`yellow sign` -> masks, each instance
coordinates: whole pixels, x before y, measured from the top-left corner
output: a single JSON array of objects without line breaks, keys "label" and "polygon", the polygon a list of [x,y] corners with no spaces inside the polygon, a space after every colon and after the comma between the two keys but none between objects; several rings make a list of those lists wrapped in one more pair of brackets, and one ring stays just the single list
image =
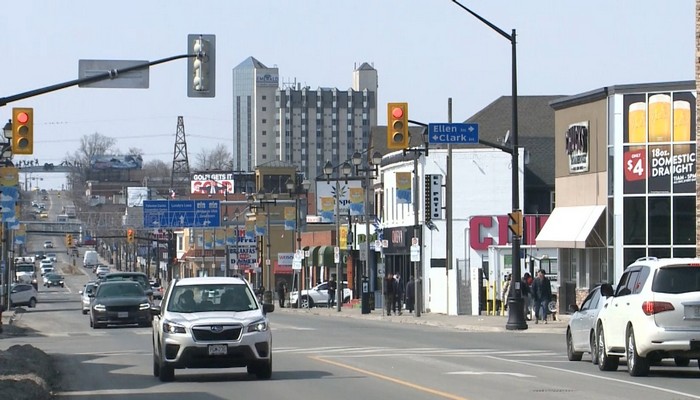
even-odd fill
[{"label": "yellow sign", "polygon": [[0,186],[18,186],[19,178],[19,172],[17,168],[13,167],[0,167]]},{"label": "yellow sign", "polygon": [[347,240],[348,230],[349,232],[348,226],[344,225],[342,225],[341,224],[339,233],[340,235],[339,241],[339,245],[341,249],[347,249]]}]

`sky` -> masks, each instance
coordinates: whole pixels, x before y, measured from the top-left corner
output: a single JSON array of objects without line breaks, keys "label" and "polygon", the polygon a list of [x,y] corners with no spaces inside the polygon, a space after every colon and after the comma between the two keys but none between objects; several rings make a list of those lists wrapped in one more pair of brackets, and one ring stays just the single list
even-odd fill
[{"label": "sky", "polygon": [[[213,149],[219,142],[232,147],[232,69],[251,55],[269,67],[278,67],[281,82],[296,82],[308,87],[336,87],[344,91],[352,86],[352,69],[367,61],[378,70],[378,125],[386,124],[386,102],[408,101],[410,119],[427,123],[448,121],[447,102],[452,97],[454,121],[465,120],[501,96],[511,94],[511,42],[449,0],[269,0],[241,1],[122,0],[118,2],[26,0],[3,2],[0,51],[5,57],[0,67],[0,98],[78,79],[78,60],[154,60],[187,53],[187,34],[216,34],[216,98],[187,98],[187,59],[151,67],[149,89],[102,89],[73,87],[13,102],[0,109],[0,118],[10,119],[12,106],[34,108],[34,156],[14,156],[14,160],[36,159],[43,163],[58,164],[76,151],[82,137],[96,133],[116,139],[116,149],[124,153],[131,148],[143,149],[145,163],[156,158],[172,164],[178,116],[183,116],[190,166],[200,151]],[[465,0],[460,2],[508,34],[517,29],[517,79],[519,95],[572,95],[610,85],[687,80],[694,79],[695,32],[695,1],[609,0],[568,1],[518,0]],[[65,179],[61,174],[32,174],[33,181],[47,188],[60,188]]]}]

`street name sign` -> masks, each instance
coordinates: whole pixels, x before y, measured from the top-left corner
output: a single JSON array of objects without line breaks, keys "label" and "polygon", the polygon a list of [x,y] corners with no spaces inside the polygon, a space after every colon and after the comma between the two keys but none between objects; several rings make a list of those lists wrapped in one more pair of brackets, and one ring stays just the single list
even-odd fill
[{"label": "street name sign", "polygon": [[478,124],[474,123],[430,123],[428,126],[428,133],[429,143],[436,144],[478,144]]},{"label": "street name sign", "polygon": [[144,227],[149,228],[171,228],[220,227],[220,200],[143,200]]},{"label": "street name sign", "polygon": [[[113,79],[108,79],[96,82],[79,84],[79,87],[102,88],[149,88],[149,69],[145,68],[139,70],[123,73]],[[114,70],[117,70],[138,65],[148,64],[150,62],[145,60],[79,60],[79,78],[87,78]]]}]

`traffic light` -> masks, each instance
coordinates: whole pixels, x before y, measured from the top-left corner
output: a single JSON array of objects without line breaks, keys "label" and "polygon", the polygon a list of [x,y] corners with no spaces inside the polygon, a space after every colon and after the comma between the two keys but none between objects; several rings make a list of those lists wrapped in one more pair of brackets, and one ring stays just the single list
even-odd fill
[{"label": "traffic light", "polygon": [[127,229],[127,242],[130,244],[134,242],[135,238],[135,231],[132,229]]},{"label": "traffic light", "polygon": [[74,244],[73,242],[73,238],[72,234],[67,234],[66,237],[66,246],[70,248],[71,246],[72,248]]},{"label": "traffic light", "polygon": [[13,108],[12,131],[12,153],[16,155],[29,155],[33,154],[33,108]]},{"label": "traffic light", "polygon": [[523,215],[521,210],[512,210],[514,211],[508,214],[509,218],[509,228],[511,232],[512,232],[514,236],[522,237],[523,231]]},{"label": "traffic light", "polygon": [[410,139],[408,127],[408,103],[387,103],[387,148],[391,150],[397,150],[409,148]]},{"label": "traffic light", "polygon": [[215,35],[198,35],[192,34],[188,36],[188,54],[194,55],[188,64],[188,97],[215,97]]}]

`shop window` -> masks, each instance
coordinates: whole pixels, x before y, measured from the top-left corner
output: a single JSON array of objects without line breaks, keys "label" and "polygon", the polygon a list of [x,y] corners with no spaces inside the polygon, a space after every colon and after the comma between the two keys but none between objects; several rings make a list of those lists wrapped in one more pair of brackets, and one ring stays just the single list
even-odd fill
[{"label": "shop window", "polygon": [[638,259],[646,256],[646,248],[625,248],[623,252],[624,253],[623,258],[623,265],[625,268],[632,263]]},{"label": "shop window", "polygon": [[694,247],[690,248],[679,248],[675,247],[677,248],[673,248],[673,257],[682,258],[692,258],[696,257],[696,250]]},{"label": "shop window", "polygon": [[648,231],[648,240],[650,245],[671,245],[671,209],[670,205],[671,201],[671,197],[649,197],[648,210],[648,225],[653,228]]},{"label": "shop window", "polygon": [[696,230],[696,225],[695,196],[677,196],[673,198],[673,245],[693,245],[697,242],[695,240]]},{"label": "shop window", "polygon": [[[642,245],[646,244],[646,221],[647,217],[646,208],[646,197],[626,197],[624,200],[623,211],[624,215],[623,242],[624,245]],[[628,261],[626,257],[624,261]]]},{"label": "shop window", "polygon": [[652,257],[663,258],[667,258],[671,257],[671,249],[668,247],[660,247],[658,248],[654,247],[650,247],[648,251],[649,256]]}]

